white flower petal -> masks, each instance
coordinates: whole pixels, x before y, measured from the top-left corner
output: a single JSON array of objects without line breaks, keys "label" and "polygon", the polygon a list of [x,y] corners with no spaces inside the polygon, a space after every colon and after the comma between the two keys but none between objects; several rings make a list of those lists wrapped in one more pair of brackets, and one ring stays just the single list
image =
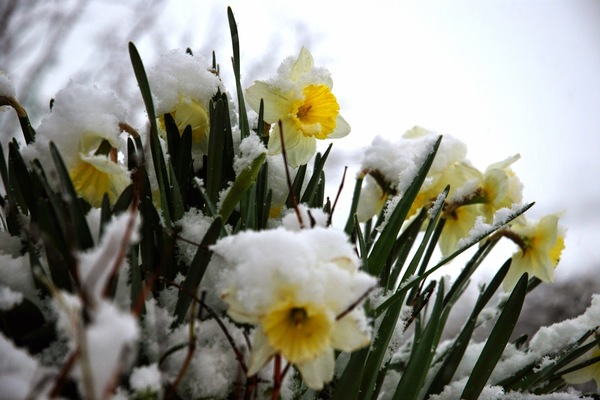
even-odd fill
[{"label": "white flower petal", "polygon": [[276,352],[270,345],[268,341],[261,328],[260,327],[255,330],[252,341],[253,348],[250,357],[250,364],[247,373],[248,377],[254,375],[262,369],[262,368]]},{"label": "white flower petal", "polygon": [[334,354],[332,349],[327,349],[318,359],[296,364],[296,365],[302,376],[304,383],[310,388],[314,390],[321,390],[323,387],[325,382],[329,382],[333,379],[335,359],[334,358]]},{"label": "white flower petal", "polygon": [[310,52],[305,48],[303,46],[298,57],[291,67],[289,76],[292,81],[298,81],[301,76],[311,71],[314,66],[314,61],[312,56]]},{"label": "white flower petal", "polygon": [[335,323],[331,337],[332,343],[332,347],[341,351],[350,352],[366,346],[370,343],[370,337],[367,328],[367,324],[362,310],[356,309]]},{"label": "white flower petal", "polygon": [[336,126],[334,130],[331,134],[328,135],[328,138],[332,138],[334,139],[341,138],[347,136],[350,132],[351,129],[350,126],[344,118],[340,115],[338,115],[336,119]]},{"label": "white flower petal", "polygon": [[291,108],[291,101],[287,98],[276,88],[266,82],[256,81],[253,85],[246,90],[246,100],[252,109],[253,108],[258,114],[261,98],[264,103],[264,113],[263,120],[271,124],[277,123],[279,119],[288,114]]}]

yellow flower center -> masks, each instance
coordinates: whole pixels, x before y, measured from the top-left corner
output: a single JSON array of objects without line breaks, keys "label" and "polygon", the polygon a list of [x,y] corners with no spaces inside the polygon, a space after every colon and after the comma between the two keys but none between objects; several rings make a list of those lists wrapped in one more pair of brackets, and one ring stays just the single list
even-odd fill
[{"label": "yellow flower center", "polygon": [[559,235],[555,244],[551,250],[550,249],[549,255],[555,267],[557,265],[560,260],[563,249],[564,250],[565,246],[564,241],[564,237]]},{"label": "yellow flower center", "polygon": [[78,165],[70,171],[70,175],[74,188],[78,194],[95,207],[100,207],[102,202],[102,198],[105,193],[107,193],[112,204],[114,199],[114,195],[110,189],[111,178],[108,174],[98,169],[93,165],[82,160]]},{"label": "yellow flower center", "polygon": [[[185,128],[190,124],[192,131],[192,143],[199,143],[203,140],[208,137],[209,129],[209,117],[208,113],[202,104],[195,100],[188,100],[182,99],[170,113],[174,120],[181,136]],[[164,115],[160,115],[159,121],[164,130]]]},{"label": "yellow flower center", "polygon": [[298,130],[308,137],[313,136],[319,139],[326,139],[328,135],[332,133],[336,126],[336,120],[339,113],[339,105],[335,97],[328,86],[323,84],[319,85],[309,85],[303,90],[304,99],[294,103],[294,111],[292,115]]},{"label": "yellow flower center", "polygon": [[330,334],[335,321],[324,309],[313,305],[301,305],[285,302],[274,307],[264,318],[262,322],[264,332],[270,345],[292,363],[296,363],[314,359],[330,346]]}]

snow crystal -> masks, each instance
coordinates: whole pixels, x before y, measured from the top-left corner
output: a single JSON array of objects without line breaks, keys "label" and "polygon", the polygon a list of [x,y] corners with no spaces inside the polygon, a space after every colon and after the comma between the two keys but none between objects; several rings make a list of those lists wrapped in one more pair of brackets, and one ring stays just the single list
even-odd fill
[{"label": "snow crystal", "polygon": [[[487,385],[477,399],[482,400],[565,400],[583,400],[581,399],[593,400],[588,397],[581,397],[581,393],[571,389],[563,393],[556,393],[540,395],[535,395],[531,393],[510,392],[506,393],[504,391],[501,387]],[[464,378],[445,387],[441,394],[433,395],[427,400],[454,400],[459,399],[466,384],[468,378]]]},{"label": "snow crystal", "polygon": [[130,383],[131,389],[137,392],[149,392],[160,393],[162,388],[161,375],[157,362],[153,364],[136,368],[132,372],[130,378]]},{"label": "snow crystal", "polygon": [[148,71],[148,78],[152,94],[155,99],[156,111],[158,115],[171,112],[182,99],[188,101],[195,100],[201,102],[205,109],[208,109],[209,101],[218,90],[225,91],[218,76],[211,71],[211,66],[207,60],[200,55],[190,55],[181,50],[174,50],[161,56],[157,63]]},{"label": "snow crystal", "polygon": [[22,302],[23,298],[23,294],[19,292],[14,291],[8,287],[0,284],[0,311],[6,311],[12,309],[16,305]]},{"label": "snow crystal", "polygon": [[261,154],[265,154],[267,150],[264,145],[256,134],[252,134],[242,140],[239,146],[239,152],[242,154],[234,156],[234,162],[233,167],[237,177],[240,173],[240,172],[249,167],[255,159],[259,157]]},{"label": "snow crystal", "polygon": [[[80,254],[79,259],[80,278],[85,289],[92,299],[100,300],[105,286],[113,271],[113,267],[116,261],[118,261],[117,257],[122,256],[121,263],[126,263],[125,253],[121,253],[122,247],[127,245],[126,241],[133,243],[138,240],[137,233],[140,221],[137,217],[137,213],[133,215],[130,212],[114,217],[110,223],[106,225],[102,239],[99,245],[92,249],[84,253]],[[132,235],[129,237],[124,237],[128,232]]]},{"label": "snow crystal", "polygon": [[[0,385],[2,398],[20,400],[34,397],[32,392],[35,388],[35,398],[43,398],[50,389],[47,384],[42,384],[43,379],[48,377],[42,376],[48,374],[49,370],[40,367],[37,361],[24,351],[18,348],[0,333],[0,374]],[[52,378],[47,380],[52,383]]]},{"label": "snow crystal", "polygon": [[[95,398],[103,398],[105,389],[113,382],[115,374],[129,363],[133,355],[134,345],[139,335],[139,329],[135,317],[128,313],[121,312],[111,303],[104,301],[98,305],[93,318],[93,322],[87,326],[86,333],[87,355],[94,388]],[[77,373],[81,373],[81,367],[78,363]],[[85,394],[85,389],[80,391]]]},{"label": "snow crystal", "polygon": [[337,309],[341,311],[354,302],[361,293],[365,293],[375,285],[375,278],[363,273],[358,273],[359,260],[343,231],[322,228],[317,227],[296,232],[281,228],[258,232],[248,231],[222,239],[211,248],[235,268],[234,273],[228,274],[226,287],[236,288],[236,301],[243,304],[249,314],[261,313],[272,302],[279,286],[287,282],[299,290],[296,294],[298,302],[309,301],[317,303],[335,304]]},{"label": "snow crystal", "polygon": [[[225,398],[233,387],[236,380],[242,372],[230,344],[225,335],[215,320],[196,321],[196,346],[191,363],[178,389],[183,398]],[[173,377],[177,376],[183,364],[189,349],[185,347],[167,356],[164,362],[164,369]],[[175,329],[169,337],[169,348],[189,341],[189,324],[184,324]],[[244,349],[244,339],[240,330],[227,321],[223,320],[226,328],[240,350]]]},{"label": "snow crystal", "polygon": [[0,96],[4,96],[9,97],[16,98],[16,91],[11,79],[8,74],[4,71],[0,69]]},{"label": "snow crystal", "polygon": [[[311,228],[315,226],[326,227],[329,220],[329,215],[327,214],[319,208],[309,208],[303,204],[299,204],[298,207],[304,228]],[[286,229],[294,231],[300,231],[301,229],[295,210],[288,210],[282,219],[282,224]]]},{"label": "snow crystal", "polygon": [[0,284],[11,289],[12,291],[21,293],[29,300],[39,305],[39,303],[29,260],[29,257],[26,255],[13,258],[11,255],[0,254]]},{"label": "snow crystal", "polygon": [[583,314],[575,318],[556,323],[547,327],[541,327],[531,340],[530,345],[530,350],[538,352],[542,354],[552,354],[558,349],[567,347],[575,342],[588,331],[597,327],[600,323],[600,294],[593,295],[591,304]]},{"label": "snow crystal", "polygon": [[206,216],[199,210],[195,208],[190,208],[177,223],[177,224],[181,229],[179,236],[184,239],[177,242],[178,248],[178,253],[179,261],[189,266],[198,249],[198,247],[214,219]]},{"label": "snow crystal", "polygon": [[468,246],[495,231],[508,223],[520,209],[522,207],[520,204],[516,204],[511,208],[501,208],[495,212],[492,224],[485,223],[485,217],[481,215],[477,217],[474,225],[471,229],[468,236],[460,239],[456,245],[456,249],[459,249]]}]

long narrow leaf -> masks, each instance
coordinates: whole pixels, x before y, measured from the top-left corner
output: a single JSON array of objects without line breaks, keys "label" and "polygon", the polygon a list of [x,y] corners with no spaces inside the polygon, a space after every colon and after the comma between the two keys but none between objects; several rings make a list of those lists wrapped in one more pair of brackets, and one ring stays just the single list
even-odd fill
[{"label": "long narrow leaf", "polygon": [[527,287],[528,275],[525,273],[517,283],[487,340],[466,384],[460,399],[469,400],[476,400],[485,386],[491,374],[499,360],[509,340],[520,314],[526,294]]}]

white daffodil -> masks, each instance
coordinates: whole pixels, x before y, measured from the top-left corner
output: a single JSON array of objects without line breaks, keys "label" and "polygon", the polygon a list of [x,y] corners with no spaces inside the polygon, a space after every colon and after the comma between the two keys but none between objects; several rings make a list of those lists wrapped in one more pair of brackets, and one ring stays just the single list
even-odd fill
[{"label": "white daffodil", "polygon": [[[583,368],[564,374],[562,377],[568,384],[582,384],[592,380],[594,380],[598,388],[600,388],[600,361],[596,361],[596,362]],[[587,361],[600,356],[600,347],[596,346],[571,364],[576,364],[583,361]]]},{"label": "white daffodil", "polygon": [[[94,207],[99,207],[105,193],[112,204],[131,182],[129,172],[118,160],[118,150],[122,145],[122,141],[119,137],[120,132],[119,123],[125,120],[124,108],[113,93],[77,84],[71,84],[56,95],[53,110],[41,123],[37,131],[35,142],[23,152],[30,159],[39,158],[42,165],[52,169],[53,162],[50,157],[49,143],[53,142],[59,150],[77,193]],[[52,178],[57,174],[47,174]]]},{"label": "white daffodil", "polygon": [[195,153],[206,154],[208,150],[208,142],[210,126],[209,115],[209,102],[219,91],[223,92],[224,88],[220,79],[212,69],[209,63],[202,57],[197,55],[193,56],[177,49],[162,56],[153,68],[149,69],[148,78],[153,96],[156,100],[156,109],[161,129],[161,133],[164,134],[164,116],[168,113],[172,115],[181,136],[188,124],[192,131],[192,149]]},{"label": "white daffodil", "polygon": [[292,166],[299,166],[307,163],[316,151],[316,139],[340,138],[346,136],[350,131],[350,126],[339,113],[340,108],[336,98],[332,92],[332,81],[329,73],[326,69],[314,67],[313,57],[307,49],[302,48],[297,58],[290,57],[284,61],[278,70],[278,75],[268,81],[256,81],[246,92],[246,101],[258,113],[261,99],[264,101],[264,121],[275,125],[269,139],[268,148],[271,155],[280,154],[282,150],[278,121],[281,121],[283,132],[284,142],[288,163]]},{"label": "white daffodil", "polygon": [[215,253],[221,255],[233,268],[226,279],[223,299],[228,305],[228,315],[236,322],[257,325],[253,336],[248,375],[256,374],[274,355],[280,355],[298,368],[307,386],[317,390],[334,377],[334,350],[351,351],[368,345],[370,338],[364,312],[357,303],[376,283],[374,278],[358,269],[359,261],[343,232],[317,226],[312,229],[292,231],[283,228],[257,232],[246,231],[223,239],[213,246]]},{"label": "white daffodil", "polygon": [[510,291],[517,282],[523,273],[527,272],[544,282],[551,282],[554,277],[554,270],[559,261],[564,246],[565,231],[563,227],[558,224],[558,215],[553,214],[544,217],[537,221],[527,221],[512,226],[507,234],[507,236],[517,243],[520,248],[512,257],[512,263],[503,284],[505,290]]}]

